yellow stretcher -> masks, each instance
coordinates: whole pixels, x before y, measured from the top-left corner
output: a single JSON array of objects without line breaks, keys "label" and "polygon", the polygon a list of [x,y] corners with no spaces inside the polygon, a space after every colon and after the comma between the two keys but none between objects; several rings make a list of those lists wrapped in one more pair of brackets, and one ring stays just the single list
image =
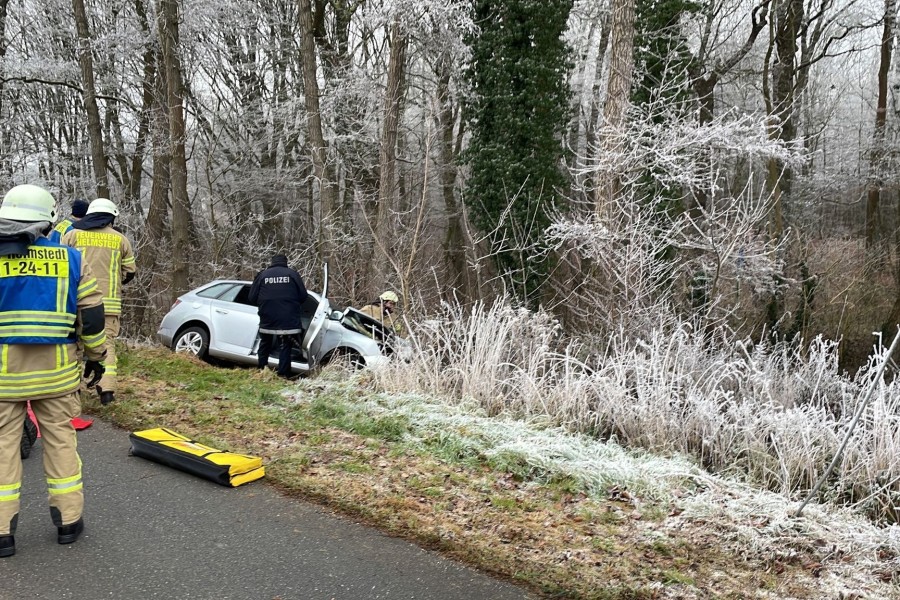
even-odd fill
[{"label": "yellow stretcher", "polygon": [[225,486],[236,487],[263,477],[265,473],[262,458],[215,449],[197,442],[166,428],[157,428],[130,433],[131,455],[145,458],[205,478]]}]

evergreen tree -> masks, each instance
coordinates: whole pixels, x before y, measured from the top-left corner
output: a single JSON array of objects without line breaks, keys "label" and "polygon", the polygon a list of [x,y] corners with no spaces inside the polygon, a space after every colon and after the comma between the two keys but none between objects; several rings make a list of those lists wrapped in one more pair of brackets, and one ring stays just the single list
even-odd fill
[{"label": "evergreen tree", "polygon": [[475,0],[473,8],[478,31],[467,40],[473,54],[466,74],[471,90],[466,113],[472,136],[463,160],[471,169],[464,200],[476,225],[484,232],[497,232],[502,240],[495,248],[499,268],[513,285],[514,292],[525,304],[536,305],[539,299],[537,292],[549,269],[546,261],[536,260],[533,246],[549,224],[552,210],[563,205],[561,192],[566,186],[567,176],[563,168],[562,135],[569,119],[570,97],[567,76],[571,67],[570,50],[562,38],[573,0]]}]

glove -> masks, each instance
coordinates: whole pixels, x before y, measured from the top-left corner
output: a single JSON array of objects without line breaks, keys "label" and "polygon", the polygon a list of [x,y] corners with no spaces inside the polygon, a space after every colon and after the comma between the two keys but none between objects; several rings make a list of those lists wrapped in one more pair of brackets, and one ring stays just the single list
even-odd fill
[{"label": "glove", "polygon": [[123,281],[123,285],[129,283],[135,277],[135,273],[133,272],[126,272],[124,275]]},{"label": "glove", "polygon": [[87,385],[88,389],[94,387],[101,379],[105,371],[105,369],[101,362],[97,361],[89,360],[85,362],[84,378],[89,378]]}]

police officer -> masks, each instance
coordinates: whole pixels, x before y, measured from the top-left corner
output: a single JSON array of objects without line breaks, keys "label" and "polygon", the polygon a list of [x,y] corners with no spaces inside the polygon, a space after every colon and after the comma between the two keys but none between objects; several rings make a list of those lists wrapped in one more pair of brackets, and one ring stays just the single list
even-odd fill
[{"label": "police officer", "polygon": [[260,343],[258,351],[258,364],[260,369],[265,368],[276,339],[279,337],[281,344],[277,374],[288,379],[291,375],[291,350],[294,338],[299,337],[302,331],[301,316],[302,306],[308,295],[303,281],[298,272],[288,266],[286,256],[282,254],[272,256],[271,265],[256,276],[249,292],[249,302],[258,307],[260,322]]},{"label": "police officer", "polygon": [[19,454],[23,420],[26,416],[26,400],[30,402],[42,434],[44,453],[43,464],[48,488],[51,517],[57,528],[59,544],[75,542],[84,529],[81,461],[76,450],[76,434],[70,420],[81,411],[77,392],[81,383],[81,369],[76,353],[76,322],[80,322],[80,335],[87,361],[84,368],[89,376],[101,371],[105,345],[103,299],[96,279],[78,251],[52,243],[45,237],[56,217],[57,205],[52,195],[42,187],[21,184],[9,190],[0,204],[0,356],[3,364],[0,373],[0,558],[15,554],[15,534],[20,503],[22,464]]},{"label": "police officer", "polygon": [[117,362],[115,343],[120,331],[120,317],[122,308],[121,287],[131,281],[136,273],[136,262],[131,243],[126,236],[112,227],[119,210],[113,202],[105,198],[98,198],[91,202],[84,217],[73,224],[73,228],[62,237],[62,244],[74,247],[81,251],[95,274],[103,297],[106,319],[107,354],[104,362],[105,372],[96,386],[100,396],[101,404],[106,405],[114,400],[114,393],[117,389]]}]

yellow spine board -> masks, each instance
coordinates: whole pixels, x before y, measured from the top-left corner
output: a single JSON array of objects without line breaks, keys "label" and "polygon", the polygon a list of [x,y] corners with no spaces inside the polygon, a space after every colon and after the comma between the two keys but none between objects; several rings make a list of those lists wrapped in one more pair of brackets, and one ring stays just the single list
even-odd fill
[{"label": "yellow spine board", "polygon": [[263,477],[265,473],[261,458],[220,450],[200,443],[166,428],[155,428],[132,433],[130,437],[132,446],[131,453],[211,480],[220,484],[235,487]]}]

